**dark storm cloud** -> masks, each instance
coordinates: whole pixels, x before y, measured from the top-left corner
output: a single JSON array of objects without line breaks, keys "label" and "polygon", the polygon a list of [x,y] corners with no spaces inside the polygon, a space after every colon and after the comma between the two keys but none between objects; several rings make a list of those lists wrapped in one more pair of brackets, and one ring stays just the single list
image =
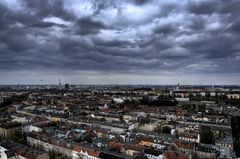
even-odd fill
[{"label": "dark storm cloud", "polygon": [[229,31],[233,31],[235,33],[240,34],[240,20],[236,20],[238,21],[233,22],[229,28]]},{"label": "dark storm cloud", "polygon": [[9,19],[5,17],[9,16],[6,14],[8,14],[8,10],[7,9],[4,5],[0,4],[0,30],[2,30],[8,27],[9,24],[11,24],[11,21],[7,20]]},{"label": "dark storm cloud", "polygon": [[186,6],[189,12],[194,14],[201,15],[207,15],[215,13],[218,14],[225,15],[223,14],[228,14],[231,16],[239,15],[239,9],[240,5],[239,1],[233,0],[221,0],[217,1],[209,0],[201,0],[199,1],[191,1],[190,0],[189,5]]},{"label": "dark storm cloud", "polygon": [[132,43],[128,41],[118,40],[104,41],[101,39],[94,39],[93,41],[95,45],[110,47],[119,47],[121,48],[132,47]]},{"label": "dark storm cloud", "polygon": [[27,26],[29,27],[44,28],[53,27],[54,26],[63,27],[67,27],[64,25],[58,24],[51,22],[37,22],[39,23],[35,23]]},{"label": "dark storm cloud", "polygon": [[121,7],[117,5],[120,4],[116,2],[118,1],[107,0],[103,0],[101,1],[93,1],[92,8],[94,10],[93,15],[97,15],[99,14],[105,10],[109,8],[119,9],[119,12]]},{"label": "dark storm cloud", "polygon": [[209,0],[211,1],[206,1],[200,2],[202,1],[196,1],[192,3],[190,3],[190,6],[189,4],[188,8],[191,13],[198,14],[210,14],[214,13],[217,9],[217,7],[216,2]]},{"label": "dark storm cloud", "polygon": [[26,8],[27,9],[31,11],[36,15],[42,18],[45,17],[51,16],[55,16],[61,18],[65,20],[70,21],[74,19],[75,19],[75,17],[73,13],[72,15],[69,11],[65,10],[64,5],[64,1],[62,0],[40,0],[42,1],[36,0],[22,0],[22,2]]},{"label": "dark storm cloud", "polygon": [[195,54],[204,56],[207,59],[212,58],[216,59],[221,58],[228,58],[233,57],[234,54],[239,51],[239,48],[237,46],[239,45],[237,41],[240,40],[240,38],[236,38],[227,36],[220,35],[216,35],[214,36],[208,36],[200,38],[197,40],[186,43],[185,43],[183,47],[185,47]]},{"label": "dark storm cloud", "polygon": [[150,2],[150,0],[134,0],[134,3],[138,5],[142,5],[148,3],[146,2]]},{"label": "dark storm cloud", "polygon": [[[218,1],[210,0],[191,0],[180,2],[176,0],[170,1],[146,0],[117,1],[106,0],[102,1],[46,0],[41,1],[35,0],[11,2],[4,0],[0,5],[0,70],[4,71],[21,70],[57,70],[76,71],[83,70],[104,72],[109,71],[130,73],[131,71],[139,73],[144,72],[156,73],[167,72],[175,73],[180,71],[194,73],[223,73],[228,72],[235,73],[239,73],[238,67],[240,67],[240,48],[239,44],[240,38],[240,23],[237,19],[240,15],[238,10],[240,7],[240,2],[233,0],[222,0]],[[223,65],[224,62],[229,65]]]},{"label": "dark storm cloud", "polygon": [[203,18],[199,17],[197,18],[193,18],[189,25],[188,26],[189,28],[195,31],[201,30],[205,29],[205,20]]},{"label": "dark storm cloud", "polygon": [[173,33],[177,30],[176,26],[170,25],[172,24],[168,24],[166,25],[160,26],[155,29],[154,32],[156,34],[168,34]]},{"label": "dark storm cloud", "polygon": [[[28,44],[32,44],[32,46],[34,42],[27,39],[23,29],[19,29],[14,28],[16,29],[9,29],[4,32],[0,32],[0,42],[3,44],[5,44],[6,48],[12,51],[16,51],[15,53],[17,56],[18,52],[26,50],[32,47]],[[1,52],[5,51],[7,50],[1,50]]]},{"label": "dark storm cloud", "polygon": [[76,28],[76,33],[82,35],[93,34],[100,33],[98,32],[102,29],[108,28],[107,27],[103,22],[94,20],[90,17],[86,17],[82,18],[78,20],[77,21],[75,25],[77,29]]}]

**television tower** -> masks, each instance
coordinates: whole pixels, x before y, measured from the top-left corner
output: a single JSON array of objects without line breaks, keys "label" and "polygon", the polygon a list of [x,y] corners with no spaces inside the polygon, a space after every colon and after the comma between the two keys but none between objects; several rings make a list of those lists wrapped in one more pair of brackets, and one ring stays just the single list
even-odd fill
[{"label": "television tower", "polygon": [[59,85],[60,88],[61,86],[61,80],[59,75],[59,81],[58,79]]}]

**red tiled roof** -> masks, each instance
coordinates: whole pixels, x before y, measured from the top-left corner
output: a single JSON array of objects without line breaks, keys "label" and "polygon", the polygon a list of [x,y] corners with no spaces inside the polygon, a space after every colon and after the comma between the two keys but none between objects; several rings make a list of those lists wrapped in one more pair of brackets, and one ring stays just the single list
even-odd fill
[{"label": "red tiled roof", "polygon": [[145,148],[143,146],[132,144],[126,144],[125,147],[127,149],[138,151],[143,151]]},{"label": "red tiled roof", "polygon": [[113,148],[120,148],[124,146],[126,144],[123,143],[111,141],[111,142],[108,143],[109,146]]},{"label": "red tiled roof", "polygon": [[42,153],[36,150],[33,150],[22,147],[23,148],[20,148],[16,149],[16,154],[25,158],[29,159],[33,159],[37,158],[37,156],[42,154]]},{"label": "red tiled roof", "polygon": [[94,130],[98,133],[106,133],[104,134],[108,133],[108,130],[102,129],[96,129]]},{"label": "red tiled roof", "polygon": [[88,148],[77,145],[73,145],[73,150],[79,152],[84,151],[82,152],[87,152],[89,156],[98,157],[100,153],[101,152],[95,149]]},{"label": "red tiled roof", "polygon": [[197,139],[198,138],[198,134],[194,133],[181,133],[180,132],[179,137],[184,137],[188,138]]},{"label": "red tiled roof", "polygon": [[174,145],[178,146],[176,147],[178,148],[191,149],[195,148],[194,147],[194,143],[186,142],[178,140],[176,140],[175,142],[174,140]]}]

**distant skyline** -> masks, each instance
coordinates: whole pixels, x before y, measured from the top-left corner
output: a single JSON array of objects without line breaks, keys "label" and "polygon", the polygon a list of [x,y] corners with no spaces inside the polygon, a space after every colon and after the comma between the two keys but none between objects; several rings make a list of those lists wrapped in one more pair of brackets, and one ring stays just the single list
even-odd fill
[{"label": "distant skyline", "polygon": [[212,85],[225,84],[240,85],[240,11],[240,0],[170,0],[166,1],[156,0],[43,0],[0,0],[0,85],[9,84],[57,84],[60,75],[62,83],[81,84],[187,84],[208,84]]}]

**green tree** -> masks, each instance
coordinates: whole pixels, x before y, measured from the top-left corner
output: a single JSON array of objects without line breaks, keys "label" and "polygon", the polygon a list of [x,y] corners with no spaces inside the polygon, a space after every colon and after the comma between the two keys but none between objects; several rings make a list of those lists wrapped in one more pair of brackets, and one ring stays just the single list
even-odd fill
[{"label": "green tree", "polygon": [[54,150],[53,149],[48,151],[50,152],[47,154],[49,154],[49,158],[51,159],[55,159],[56,158],[56,154]]},{"label": "green tree", "polygon": [[161,127],[159,124],[155,129],[156,134],[157,133],[161,133],[162,132]]},{"label": "green tree", "polygon": [[207,129],[203,129],[201,133],[201,143],[210,144],[214,144],[215,140],[214,142],[214,134],[211,130]]},{"label": "green tree", "polygon": [[205,112],[206,105],[202,104],[200,105],[199,106],[198,111],[201,112]]},{"label": "green tree", "polygon": [[146,117],[140,117],[138,120],[140,124],[140,125],[149,124],[150,122],[150,116],[148,113]]},{"label": "green tree", "polygon": [[181,106],[183,107],[182,108],[186,110],[187,110],[188,113],[192,113],[193,111],[193,105],[191,104],[185,104]]},{"label": "green tree", "polygon": [[164,126],[162,129],[162,133],[170,134],[171,132],[171,128],[167,126]]},{"label": "green tree", "polygon": [[234,144],[234,149],[236,153],[236,154],[239,158],[240,154],[240,139],[239,139],[235,141]]}]

